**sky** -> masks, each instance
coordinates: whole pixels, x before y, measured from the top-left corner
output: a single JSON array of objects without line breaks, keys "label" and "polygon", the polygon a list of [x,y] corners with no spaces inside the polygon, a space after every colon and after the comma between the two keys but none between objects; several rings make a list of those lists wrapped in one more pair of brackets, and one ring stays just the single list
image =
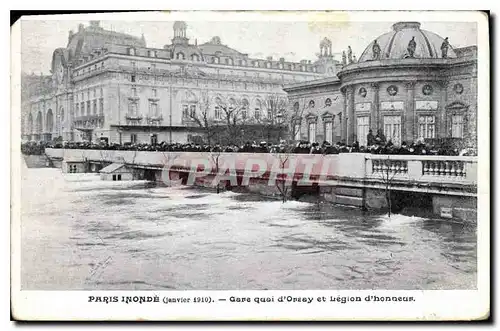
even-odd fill
[{"label": "sky", "polygon": [[[191,21],[187,19],[187,35],[193,44],[197,38],[198,45],[208,41],[214,36],[219,36],[222,43],[243,53],[248,53],[250,57],[264,58],[271,55],[275,60],[283,56],[286,60],[299,61],[303,59],[314,60],[319,52],[319,43],[326,36],[332,41],[332,49],[337,60],[341,60],[341,53],[350,45],[355,56],[359,57],[368,44],[379,35],[389,32],[394,21],[361,22],[345,21],[332,21],[305,19],[298,21],[285,20],[270,13],[266,19],[257,21],[241,20],[233,20],[229,17],[224,20],[211,21],[198,19]],[[77,20],[65,15],[64,19],[38,20],[22,20],[21,25],[21,35],[22,71],[49,74],[53,50],[67,45],[69,30],[77,31],[80,23],[88,27],[90,17],[86,20]],[[163,45],[170,43],[173,36],[173,20],[163,21],[100,20],[100,26],[106,29],[129,34],[139,37],[144,34],[148,47],[163,48]],[[452,47],[463,47],[477,44],[477,32],[476,23],[468,22],[437,22],[421,21],[421,29],[434,32],[443,37],[448,37]]]}]

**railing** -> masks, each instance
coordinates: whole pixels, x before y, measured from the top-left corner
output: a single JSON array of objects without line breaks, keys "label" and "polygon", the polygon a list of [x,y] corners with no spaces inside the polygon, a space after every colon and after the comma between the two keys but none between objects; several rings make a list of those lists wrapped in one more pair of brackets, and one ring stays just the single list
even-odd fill
[{"label": "railing", "polygon": [[324,180],[348,181],[360,185],[364,185],[368,182],[380,182],[389,178],[399,185],[435,185],[439,187],[450,186],[468,186],[477,184],[477,157],[404,155],[378,155],[358,153],[343,153],[336,155],[297,154],[247,153],[224,153],[168,152],[108,150],[46,149],[47,156],[55,158],[77,156],[85,157],[89,160],[99,161],[132,163],[140,167],[152,166],[159,168],[174,160],[176,165],[181,166],[188,162],[204,160],[212,165],[215,155],[222,165],[226,163],[237,170],[243,170],[248,162],[258,161],[260,167],[267,167],[267,171],[280,171],[280,163],[285,160],[282,168],[300,175],[308,173],[313,177],[318,176]]},{"label": "railing", "polygon": [[423,161],[423,175],[434,176],[440,177],[441,176],[447,177],[451,177],[466,178],[466,163],[463,161]]},{"label": "railing", "polygon": [[404,160],[380,160],[374,159],[376,160],[372,160],[372,174],[381,174],[402,175],[408,173],[408,162]]},{"label": "railing", "polygon": [[458,182],[467,183],[477,183],[477,157],[465,156],[434,156],[412,155],[378,155],[366,154],[365,157],[366,178],[379,178],[383,175],[389,175],[394,176],[394,179],[404,179],[412,181],[433,182],[447,182],[454,183]]}]

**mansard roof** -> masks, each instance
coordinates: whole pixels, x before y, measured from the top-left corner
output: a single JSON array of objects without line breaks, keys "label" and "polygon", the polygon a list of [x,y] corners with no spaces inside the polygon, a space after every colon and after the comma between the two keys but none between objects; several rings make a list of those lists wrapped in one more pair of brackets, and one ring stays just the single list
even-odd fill
[{"label": "mansard roof", "polygon": [[120,44],[135,47],[146,47],[146,42],[144,38],[134,36],[127,34],[103,29],[103,28],[96,25],[85,27],[81,24],[77,33],[71,34],[68,43],[67,48],[71,57],[77,59],[80,55],[89,53],[96,49],[104,47],[108,44]]}]

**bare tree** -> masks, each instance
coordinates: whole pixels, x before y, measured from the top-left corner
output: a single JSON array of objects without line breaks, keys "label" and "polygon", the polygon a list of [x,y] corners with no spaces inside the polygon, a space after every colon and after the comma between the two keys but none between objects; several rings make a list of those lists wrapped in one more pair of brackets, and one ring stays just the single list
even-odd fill
[{"label": "bare tree", "polygon": [[219,98],[217,105],[222,112],[222,119],[224,123],[225,128],[226,138],[229,143],[238,144],[242,143],[241,131],[243,127],[247,124],[248,120],[246,116],[242,116],[242,112],[246,109],[247,105],[243,103],[243,99],[239,99],[231,98],[228,100],[223,100]]},{"label": "bare tree", "polygon": [[288,161],[289,161],[291,152],[290,154],[288,151],[284,151],[284,153],[279,152],[275,154],[279,162],[279,172],[277,175],[277,179],[275,183],[276,186],[282,198],[282,203],[286,203],[290,188],[287,184],[289,179],[285,179],[285,166]]},{"label": "bare tree", "polygon": [[257,120],[261,126],[262,132],[262,136],[267,138],[267,140],[271,140],[278,131],[278,139],[281,139],[281,132],[283,124],[288,123],[288,118],[287,114],[286,109],[288,105],[288,101],[287,97],[281,94],[276,93],[267,95],[264,101],[264,108],[266,112],[261,118]]},{"label": "bare tree", "polygon": [[388,216],[391,217],[392,206],[391,193],[391,186],[394,178],[401,170],[401,168],[398,164],[396,167],[394,163],[391,164],[390,156],[387,156],[387,159],[383,160],[380,160],[380,175],[383,182],[384,186],[386,201],[388,208]]},{"label": "bare tree", "polygon": [[219,194],[220,192],[220,181],[219,174],[220,164],[220,160],[221,152],[219,148],[218,150],[211,151],[210,154],[211,159],[215,166],[215,179],[214,179],[216,182],[216,193]]},{"label": "bare tree", "polygon": [[207,141],[208,145],[211,145],[213,139],[218,131],[217,126],[210,113],[211,107],[212,106],[208,92],[209,91],[202,91],[201,96],[199,103],[199,111],[192,112],[191,109],[187,109],[188,114],[182,114],[187,118],[193,121],[203,132]]}]

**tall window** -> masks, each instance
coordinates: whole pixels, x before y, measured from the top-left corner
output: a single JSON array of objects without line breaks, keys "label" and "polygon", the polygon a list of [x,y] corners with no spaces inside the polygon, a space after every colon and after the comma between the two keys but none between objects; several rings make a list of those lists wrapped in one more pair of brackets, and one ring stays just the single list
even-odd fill
[{"label": "tall window", "polygon": [[128,112],[129,110],[129,115],[134,116],[136,116],[138,112],[138,107],[137,102],[134,101],[129,103],[129,107]]},{"label": "tall window", "polygon": [[218,105],[216,105],[215,108],[215,119],[222,119],[222,110],[220,106]]},{"label": "tall window", "polygon": [[310,142],[315,142],[316,138],[316,123],[314,122],[310,122],[308,126],[308,134],[309,134],[308,138]]},{"label": "tall window", "polygon": [[93,101],[93,115],[97,115],[97,101],[95,98]]},{"label": "tall window", "polygon": [[80,116],[79,109],[79,103],[77,103],[75,104],[76,116]]},{"label": "tall window", "polygon": [[104,108],[104,103],[103,98],[100,98],[99,101],[99,115],[102,116],[103,116]]},{"label": "tall window", "polygon": [[435,117],[433,116],[419,116],[418,120],[419,124],[418,130],[419,138],[435,138]]},{"label": "tall window", "polygon": [[464,134],[464,126],[463,115],[452,115],[451,120],[452,138],[463,138]]},{"label": "tall window", "polygon": [[362,117],[357,117],[357,139],[361,147],[362,146],[366,146],[367,144],[367,137],[369,130],[369,116],[360,116]]},{"label": "tall window", "polygon": [[158,142],[158,135],[156,134],[152,134],[151,137],[150,141],[152,145],[156,145]]},{"label": "tall window", "polygon": [[185,57],[184,53],[180,52],[178,54],[177,52],[176,58],[179,60],[184,60],[185,58]]},{"label": "tall window", "polygon": [[80,104],[80,112],[81,116],[85,116],[86,115],[85,108],[85,102],[82,101]]},{"label": "tall window", "polygon": [[246,119],[247,117],[247,111],[249,107],[249,104],[248,100],[244,98],[243,100],[242,98],[242,102],[241,115],[242,119]]},{"label": "tall window", "polygon": [[332,143],[333,141],[333,122],[331,121],[327,121],[329,122],[325,122],[325,141]]},{"label": "tall window", "polygon": [[332,100],[329,98],[328,97],[325,101],[325,107],[330,107],[332,104]]},{"label": "tall window", "polygon": [[261,114],[260,109],[256,108],[254,112],[254,117],[256,120],[260,120]]},{"label": "tall window", "polygon": [[299,123],[295,123],[293,127],[294,127],[294,140],[298,141],[299,139],[300,141],[301,133],[300,131],[301,127]]},{"label": "tall window", "polygon": [[184,118],[188,118],[189,116],[189,112],[188,112],[189,110],[188,105],[184,104],[183,106],[182,104],[182,117]]},{"label": "tall window", "polygon": [[309,103],[309,108],[314,108],[315,106],[315,102],[312,100],[310,100]]},{"label": "tall window", "polygon": [[157,96],[157,90],[155,89],[153,89],[152,92],[153,97],[156,98]]},{"label": "tall window", "polygon": [[91,103],[89,99],[87,102],[87,111],[86,115],[89,116],[87,115],[91,115]]},{"label": "tall window", "polygon": [[131,82],[136,82],[136,76],[135,75],[131,75]]},{"label": "tall window", "polygon": [[135,53],[136,53],[134,48],[129,48],[128,51],[129,55],[135,55]]},{"label": "tall window", "polygon": [[189,107],[189,112],[190,116],[194,118],[196,115],[196,106],[195,104],[191,104]]},{"label": "tall window", "polygon": [[272,110],[268,109],[267,112],[267,118],[268,120],[272,120],[273,114],[272,115]]},{"label": "tall window", "polygon": [[157,117],[158,115],[158,106],[156,102],[150,102],[150,108],[149,110],[150,116]]},{"label": "tall window", "polygon": [[396,145],[400,145],[401,141],[401,116],[384,116],[384,136],[385,134],[387,140],[392,140],[392,143]]},{"label": "tall window", "polygon": [[130,142],[134,144],[137,143],[137,134],[131,134],[130,137]]}]

